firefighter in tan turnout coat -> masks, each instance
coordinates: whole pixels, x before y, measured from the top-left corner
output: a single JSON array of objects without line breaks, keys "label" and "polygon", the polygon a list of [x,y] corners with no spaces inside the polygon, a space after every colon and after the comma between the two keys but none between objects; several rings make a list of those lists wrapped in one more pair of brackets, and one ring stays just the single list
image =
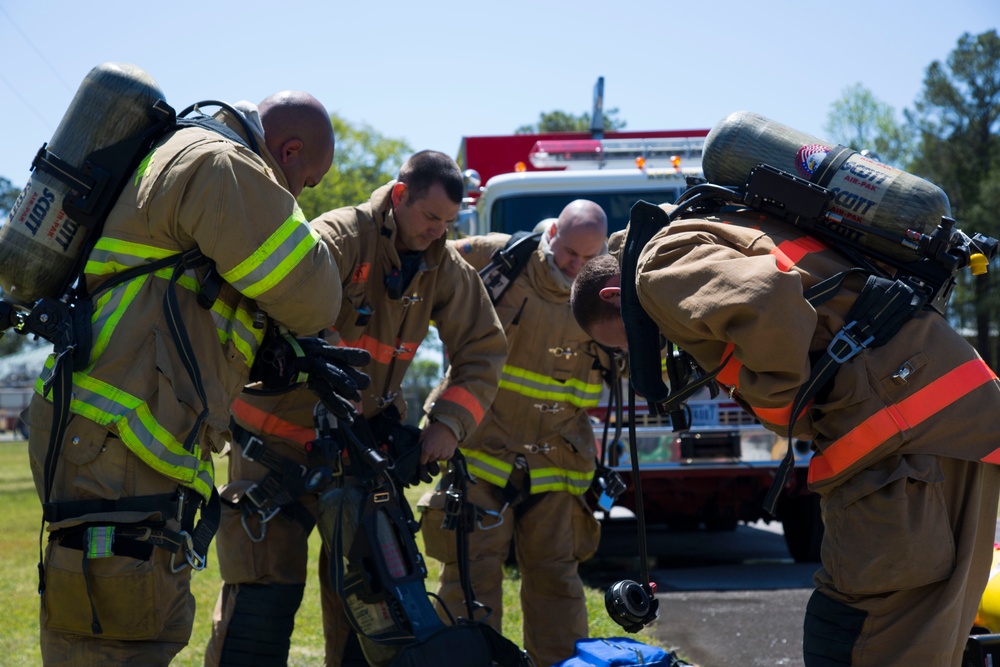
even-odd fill
[{"label": "firefighter in tan turnout coat", "polygon": [[[310,223],[337,259],[344,299],[331,334],[340,344],[369,350],[373,360],[364,370],[371,375],[371,386],[362,393],[361,413],[367,419],[398,410],[395,419],[406,418],[406,406],[401,391],[402,379],[433,320],[449,352],[450,368],[442,395],[429,412],[430,424],[420,433],[422,463],[448,460],[459,443],[476,429],[495,394],[507,343],[479,276],[444,240],[449,224],[456,217],[464,191],[461,173],[452,158],[432,150],[414,154],[400,170],[399,179],[376,190],[366,204],[329,211]],[[295,612],[301,601],[307,574],[307,540],[316,520],[317,495],[303,494],[266,523],[242,495],[250,485],[265,478],[269,468],[239,456],[249,437],[259,437],[268,451],[299,464],[306,463],[304,445],[314,438],[313,411],[317,398],[301,390],[274,397],[243,396],[232,409],[240,433],[229,459],[230,482],[221,495],[232,504],[224,508],[218,546],[224,586],[219,599],[207,664],[285,665]],[[347,648],[349,625],[330,584],[325,548],[320,564],[327,665],[354,664],[361,659],[354,639]]]},{"label": "firefighter in tan turnout coat", "polygon": [[[578,199],[563,210],[557,221],[548,223],[536,250],[495,306],[508,338],[509,351],[497,396],[476,433],[460,447],[477,484],[469,485],[469,502],[495,514],[469,535],[472,586],[477,600],[494,610],[487,622],[499,631],[502,617],[502,566],[514,541],[520,573],[525,647],[537,665],[549,665],[572,656],[575,640],[588,636],[587,610],[577,564],[593,555],[598,545],[599,527],[582,496],[590,487],[595,468],[595,438],[586,410],[597,405],[603,388],[603,372],[611,359],[572,319],[568,301],[572,278],[587,259],[606,251],[607,220],[602,208],[592,202]],[[428,555],[444,562],[439,592],[453,616],[467,616],[459,578],[454,531],[442,529],[444,494],[440,490],[422,499],[422,530]],[[510,237],[501,233],[454,241],[465,258],[479,270],[488,264],[494,252],[504,247]]]},{"label": "firefighter in tan turnout coat", "polygon": [[[922,309],[883,345],[865,349],[845,363],[794,422],[796,437],[813,440],[816,451],[809,466],[809,486],[820,494],[826,531],[822,548],[822,567],[813,578],[817,587],[807,607],[804,628],[805,665],[814,666],[888,667],[920,664],[958,667],[990,569],[1000,489],[1000,422],[1000,382],[975,351],[938,313]],[[694,357],[702,368],[713,369],[729,359],[716,379],[743,401],[767,428],[784,435],[789,427],[795,398],[817,360],[838,333],[865,283],[864,276],[849,276],[835,296],[813,308],[802,291],[851,267],[840,253],[789,225],[750,210],[679,219],[659,231],[639,254],[635,280],[639,301],[664,335]],[[573,313],[596,338],[609,345],[628,346],[619,308],[621,271],[616,260],[601,258],[585,267],[574,286]]]},{"label": "firefighter in tan turnout coat", "polygon": [[[317,184],[331,165],[334,147],[330,117],[317,100],[302,92],[271,95],[258,108],[246,103],[237,104],[260,143],[262,156],[208,128],[181,128],[162,139],[133,174],[109,216],[85,267],[87,285],[93,297],[92,348],[88,366],[73,373],[69,419],[51,470],[49,444],[54,404],[44,396],[43,383],[54,371],[51,357],[38,381],[29,414],[31,464],[49,531],[41,600],[41,654],[47,665],[167,664],[189,641],[196,605],[189,589],[192,566],[203,566],[212,529],[206,535],[195,526],[195,511],[202,505],[201,522],[210,523],[214,496],[212,450],[221,450],[228,437],[230,404],[246,383],[264,334],[262,312],[296,332],[310,332],[331,324],[339,306],[337,269],[329,252],[309,228],[294,198],[305,187]],[[174,265],[144,274],[138,270],[152,262],[194,248],[212,260],[223,282],[210,308],[197,303],[206,266],[174,274]],[[134,267],[140,274],[102,291],[99,285]],[[227,112],[219,118],[246,141],[246,130]],[[179,323],[189,341],[186,355],[170,327]],[[166,312],[165,295],[176,292],[176,308]]]}]

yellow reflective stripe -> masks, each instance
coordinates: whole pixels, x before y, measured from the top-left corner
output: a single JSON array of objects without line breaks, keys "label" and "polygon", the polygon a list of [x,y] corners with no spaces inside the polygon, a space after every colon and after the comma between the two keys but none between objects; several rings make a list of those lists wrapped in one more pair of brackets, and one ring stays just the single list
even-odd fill
[{"label": "yellow reflective stripe", "polygon": [[98,333],[94,340],[91,355],[91,360],[99,358],[105,351],[114,332],[124,314],[148,278],[149,274],[138,277],[103,294],[95,304],[95,310],[92,320],[92,326],[97,329]]},{"label": "yellow reflective stripe", "polygon": [[300,262],[319,241],[318,233],[309,227],[301,210],[296,206],[292,214],[256,251],[231,270],[222,274],[223,278],[246,296],[254,298],[272,288],[284,279]]},{"label": "yellow reflective stripe", "polygon": [[85,267],[85,273],[93,275],[105,275],[117,272],[164,258],[179,252],[175,249],[168,249],[106,237],[102,237],[97,240]]},{"label": "yellow reflective stripe", "polygon": [[592,407],[598,405],[603,387],[600,383],[588,383],[575,378],[570,378],[564,382],[521,368],[505,364],[498,387],[533,398],[567,402],[577,407]]},{"label": "yellow reflective stripe", "polygon": [[593,475],[593,471],[586,472],[569,470],[556,467],[529,469],[530,481],[530,490],[531,494],[550,492],[564,491],[576,495],[580,495],[586,492],[590,487]]},{"label": "yellow reflective stripe", "polygon": [[505,487],[513,469],[512,465],[476,450],[459,448],[466,459],[470,473],[499,487]]},{"label": "yellow reflective stripe", "polygon": [[154,149],[142,160],[137,170],[136,176],[133,185],[134,187],[138,186],[139,182],[148,172],[153,163],[156,150]]},{"label": "yellow reflective stripe", "polygon": [[245,365],[250,366],[263,339],[264,331],[254,327],[253,314],[241,305],[234,308],[218,298],[212,308],[212,313],[220,343],[224,344],[231,340],[243,357]]}]

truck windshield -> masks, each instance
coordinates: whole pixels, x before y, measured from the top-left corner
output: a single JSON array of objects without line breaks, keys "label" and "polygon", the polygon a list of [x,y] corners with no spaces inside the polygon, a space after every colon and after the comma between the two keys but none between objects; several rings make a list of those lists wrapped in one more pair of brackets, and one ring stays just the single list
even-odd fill
[{"label": "truck windshield", "polygon": [[581,193],[577,192],[534,194],[525,194],[500,199],[494,202],[490,217],[492,231],[510,234],[520,230],[530,230],[540,221],[547,218],[556,218],[565,206],[572,201],[579,198],[589,199],[600,205],[608,216],[608,234],[625,228],[628,222],[631,207],[640,199],[654,204],[673,203],[681,192],[676,188],[666,188],[662,190],[653,190]]}]

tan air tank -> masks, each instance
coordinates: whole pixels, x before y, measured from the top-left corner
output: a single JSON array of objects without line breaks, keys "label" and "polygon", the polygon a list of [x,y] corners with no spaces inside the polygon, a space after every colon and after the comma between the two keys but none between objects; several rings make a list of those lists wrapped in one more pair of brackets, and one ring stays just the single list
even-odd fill
[{"label": "tan air tank", "polygon": [[[82,249],[85,228],[67,216],[63,208],[65,196],[82,194],[42,169],[35,169],[12,208],[4,225],[0,230],[0,285],[5,293],[5,299],[20,306],[29,307],[42,297],[57,297]],[[132,64],[106,63],[93,68],[83,81],[47,146],[47,151],[79,170],[91,152],[137,136],[154,124],[149,109],[165,97],[156,82],[144,71]]]},{"label": "tan air tank", "polygon": [[[824,163],[829,154],[839,152],[836,144],[806,134],[752,112],[740,111],[730,115],[713,127],[706,140],[703,156],[704,175],[708,181],[719,185],[743,187],[751,170],[759,164],[764,163],[832,190],[833,197],[828,210],[860,228],[868,226],[902,240],[908,229],[930,234],[941,221],[941,216],[950,216],[950,204],[944,192],[930,182],[852,151],[844,154],[850,156],[834,169],[827,169],[829,162]],[[905,262],[917,259],[917,254],[911,247],[871,234],[856,235],[845,225],[842,232],[864,246]]]}]

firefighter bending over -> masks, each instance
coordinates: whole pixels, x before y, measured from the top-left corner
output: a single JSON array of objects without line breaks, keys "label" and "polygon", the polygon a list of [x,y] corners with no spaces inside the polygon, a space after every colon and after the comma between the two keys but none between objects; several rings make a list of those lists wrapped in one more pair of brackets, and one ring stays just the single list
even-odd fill
[{"label": "firefighter bending over", "polygon": [[[251,131],[265,148],[260,154],[213,129],[187,127],[165,134],[128,180],[87,260],[85,275],[92,315],[92,349],[87,366],[72,374],[72,386],[61,394],[70,404],[63,437],[50,441],[58,387],[45,397],[43,383],[53,376],[53,358],[45,364],[29,409],[31,466],[50,532],[41,589],[41,654],[46,665],[119,664],[166,665],[189,642],[196,605],[189,588],[192,568],[202,568],[219,517],[211,453],[222,449],[228,438],[230,404],[247,381],[265,333],[266,315],[294,332],[312,333],[334,322],[340,299],[336,265],[328,250],[310,230],[294,198],[303,188],[317,184],[332,164],[334,142],[328,113],[313,96],[296,91],[269,96],[258,107],[244,102],[236,105],[247,126],[226,110],[216,117],[247,143]],[[151,272],[142,269],[155,259],[197,250],[214,263],[214,270],[180,263]],[[127,279],[102,290],[101,285],[127,272]],[[210,281],[218,295],[204,299]]]},{"label": "firefighter bending over", "polygon": [[[732,212],[683,215],[655,234],[640,252],[633,282],[641,306],[665,337],[692,355],[703,370],[725,365],[716,379],[771,430],[784,436],[794,422],[794,437],[813,440],[816,450],[809,467],[809,487],[820,494],[825,528],[821,568],[814,577],[816,588],[806,608],[803,646],[806,666],[898,667],[921,664],[958,667],[990,569],[1000,482],[1000,449],[1000,382],[975,351],[936,311],[920,310],[880,347],[867,347],[841,365],[834,376],[794,420],[792,403],[833,340],[847,338],[853,305],[866,282],[864,275],[850,274],[834,297],[813,307],[802,292],[852,267],[839,252],[802,234],[799,228],[746,208]],[[604,344],[625,347],[628,343],[621,307],[626,288],[619,261],[609,255],[587,264],[574,284],[573,311],[582,326]]]},{"label": "firefighter bending over", "polygon": [[[607,219],[603,210],[593,202],[578,199],[566,206],[556,221],[550,221],[524,267],[495,305],[507,335],[509,350],[497,396],[476,433],[460,446],[476,484],[468,486],[468,498],[481,517],[469,537],[471,583],[477,600],[493,610],[485,622],[501,631],[503,566],[513,540],[520,572],[524,646],[536,665],[549,665],[572,656],[576,639],[588,637],[587,609],[577,565],[592,556],[599,543],[599,526],[582,496],[590,488],[596,465],[594,434],[586,410],[597,405],[603,389],[603,372],[612,360],[572,319],[568,301],[573,278],[588,259],[606,252]],[[454,531],[442,530],[444,491],[439,490],[421,499],[422,525],[427,554],[443,562],[439,592],[453,616],[467,616],[459,574]],[[486,266],[494,253],[507,245],[508,235],[491,234],[454,241],[458,250],[478,270]]]},{"label": "firefighter bending over", "polygon": [[[339,344],[367,349],[372,355],[370,388],[362,393],[362,411],[376,437],[401,432],[407,411],[400,384],[433,320],[450,354],[450,368],[442,394],[429,413],[430,424],[415,436],[403,481],[431,480],[423,466],[452,458],[458,444],[475,430],[494,396],[506,347],[503,333],[479,276],[444,239],[457,214],[465,191],[461,172],[449,155],[424,150],[407,159],[397,179],[375,190],[369,202],[327,212],[310,223],[337,261],[344,298],[331,335]],[[295,614],[300,604],[307,575],[307,541],[317,517],[317,493],[297,493],[247,497],[247,488],[271,475],[272,482],[283,479],[260,462],[263,454],[287,462],[295,470],[306,463],[305,443],[314,439],[313,413],[316,397],[300,389],[277,397],[244,395],[233,407],[236,435],[229,461],[230,483],[223,489],[224,507],[218,549],[223,582],[206,659],[208,665],[285,665]],[[319,562],[327,665],[366,665],[330,580],[326,547]],[[294,484],[297,474],[284,479]]]}]

